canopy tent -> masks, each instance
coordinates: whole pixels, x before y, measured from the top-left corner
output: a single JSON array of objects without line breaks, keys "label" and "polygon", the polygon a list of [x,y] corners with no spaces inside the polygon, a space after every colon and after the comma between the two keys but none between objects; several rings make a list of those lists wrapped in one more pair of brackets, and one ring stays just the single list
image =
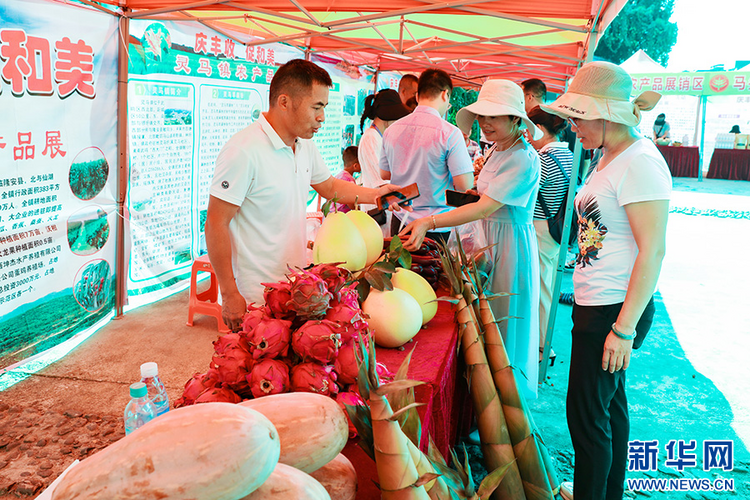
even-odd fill
[{"label": "canopy tent", "polygon": [[[46,250],[61,252],[59,264],[45,261],[38,285],[0,295],[0,304],[15,315],[6,321],[10,332],[18,332],[18,324],[33,329],[27,309],[57,311],[48,305],[59,299],[77,311],[76,322],[61,314],[68,326],[49,328],[49,336],[26,346],[47,361],[42,347],[62,342],[55,356],[82,341],[77,332],[112,313],[120,317],[130,296],[150,297],[184,281],[182,274],[200,245],[202,204],[195,200],[210,161],[204,161],[213,146],[200,149],[203,126],[201,105],[214,97],[206,89],[223,89],[222,99],[245,99],[248,114],[251,93],[241,90],[251,82],[223,82],[220,68],[211,80],[189,81],[171,61],[172,74],[153,79],[133,72],[132,65],[144,57],[142,46],[150,22],[196,26],[182,31],[173,56],[203,58],[188,41],[204,30],[248,47],[279,46],[316,61],[332,59],[367,68],[365,73],[419,72],[428,66],[445,69],[459,86],[478,87],[488,78],[525,79],[538,76],[558,93],[581,64],[591,59],[599,35],[624,5],[625,0],[549,0],[535,4],[514,0],[385,0],[376,6],[355,0],[339,5],[319,0],[209,0],[188,4],[174,0],[30,0],[24,3],[0,0],[0,9],[8,23],[2,29],[26,41],[42,59],[28,58],[28,65],[47,69],[40,72],[16,72],[10,81],[0,82],[0,107],[11,117],[0,130],[0,150],[10,138],[19,143],[0,152],[13,157],[12,179],[0,179],[7,192],[14,183],[51,183],[67,178],[72,190],[59,199],[35,197],[32,202],[50,206],[14,212],[10,236],[0,235],[7,247],[13,239],[40,234],[22,230],[41,221],[35,212],[63,211],[68,223],[44,228],[53,235],[32,243],[56,247]],[[97,209],[77,186],[77,170],[96,169],[105,184],[97,187]],[[74,211],[90,226],[91,220],[113,235],[81,250],[76,245],[85,235]],[[143,209],[150,218],[139,214],[131,183],[152,185],[147,191],[156,208]],[[34,161],[34,140],[58,141],[48,161]],[[79,295],[92,280],[95,272],[102,304],[81,303]],[[137,249],[150,245],[132,237],[137,231],[155,235],[153,248],[136,259]],[[165,125],[184,127],[179,144],[161,137]],[[156,138],[143,132],[150,119],[165,113]],[[52,61],[70,63],[75,48],[81,75]],[[152,155],[157,145],[169,151],[168,163]],[[2,64],[10,69],[29,54],[22,52]],[[148,274],[132,295],[127,283]],[[227,58],[212,52],[212,64],[228,64]],[[270,81],[272,68],[253,66]],[[171,217],[178,201],[181,208],[179,225]],[[66,150],[81,151],[73,160],[62,157]],[[57,99],[47,99],[49,88],[58,88]],[[229,62],[251,68],[241,56]],[[12,250],[31,252],[29,245],[18,244]],[[14,285],[29,280],[16,271]],[[107,295],[110,281],[115,282],[113,300]],[[0,369],[0,378],[14,369],[15,365]],[[32,189],[14,189],[28,198]],[[183,193],[177,202],[170,201],[176,192]],[[343,100],[344,91],[332,89]],[[49,222],[62,216],[46,215]],[[92,159],[83,152],[97,152]],[[562,274],[562,255],[557,274]]]},{"label": "canopy tent", "polygon": [[[284,41],[311,54],[334,56],[355,65],[367,65],[378,71],[418,71],[427,67],[438,67],[450,73],[458,85],[479,87],[486,78],[499,77],[518,81],[533,77],[542,78],[553,91],[560,91],[581,63],[590,58],[597,38],[624,5],[625,0],[548,0],[541,2],[529,2],[525,0],[459,0],[446,2],[437,0],[386,0],[375,3],[359,0],[340,2],[333,0],[209,0],[186,4],[177,0],[103,0],[124,17],[160,20],[194,20],[248,46]],[[86,5],[110,11],[88,0],[79,0]]]}]

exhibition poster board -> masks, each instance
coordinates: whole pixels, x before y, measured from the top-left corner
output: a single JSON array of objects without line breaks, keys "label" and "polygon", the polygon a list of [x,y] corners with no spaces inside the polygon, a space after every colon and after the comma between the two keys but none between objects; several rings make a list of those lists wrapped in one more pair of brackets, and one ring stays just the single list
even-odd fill
[{"label": "exhibition poster board", "polygon": [[204,232],[210,185],[218,152],[232,135],[257,120],[268,107],[269,84],[279,64],[301,55],[296,49],[280,44],[247,47],[202,25],[193,23],[134,20],[130,23],[130,51],[128,89],[129,177],[127,204],[129,224],[128,306],[132,307],[155,300],[185,286],[193,258],[206,253]]},{"label": "exhibition poster board", "polygon": [[116,131],[118,30],[116,18],[90,9],[35,0],[24,1],[0,0],[0,122],[0,369],[51,348],[82,341],[94,325],[110,317],[114,311],[117,137]]}]

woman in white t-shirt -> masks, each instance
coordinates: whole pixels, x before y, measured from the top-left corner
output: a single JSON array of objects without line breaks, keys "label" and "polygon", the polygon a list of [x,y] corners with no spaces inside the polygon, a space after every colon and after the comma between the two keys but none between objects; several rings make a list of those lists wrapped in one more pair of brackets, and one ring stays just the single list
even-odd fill
[{"label": "woman in white t-shirt", "polygon": [[544,110],[568,119],[585,149],[601,149],[603,153],[576,196],[575,203],[579,226],[579,253],[574,274],[575,297],[567,409],[568,424],[575,453],[575,500],[613,500],[622,498],[628,457],[629,422],[625,389],[625,374],[630,362],[631,350],[639,347],[652,323],[654,311],[653,296],[664,255],[671,182],[670,172],[663,158],[652,141],[639,135],[635,128],[641,120],[640,110],[651,110],[661,96],[648,91],[630,103],[632,80],[626,71],[612,63],[595,62],[583,65],[572,81],[567,92]]}]

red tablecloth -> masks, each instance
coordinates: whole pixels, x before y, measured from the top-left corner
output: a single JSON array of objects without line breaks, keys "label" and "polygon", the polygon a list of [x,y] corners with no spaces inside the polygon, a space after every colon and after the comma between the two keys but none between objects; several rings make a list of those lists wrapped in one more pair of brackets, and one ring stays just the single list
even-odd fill
[{"label": "red tablecloth", "polygon": [[750,150],[728,149],[715,149],[710,162],[707,178],[735,180],[750,180]]},{"label": "red tablecloth", "polygon": [[657,145],[657,147],[662,154],[669,167],[673,177],[693,177],[697,178],[699,173],[700,157],[699,148],[683,146],[679,147],[671,146]]},{"label": "red tablecloth", "polygon": [[[456,444],[459,435],[468,430],[471,416],[471,405],[466,384],[463,380],[461,364],[457,351],[458,329],[453,308],[449,303],[440,302],[436,316],[416,336],[413,343],[407,343],[404,350],[376,348],[377,359],[395,373],[403,360],[416,345],[410,364],[408,375],[410,379],[427,382],[415,389],[416,401],[426,404],[417,409],[422,421],[423,439],[420,448],[426,451],[428,433],[445,457],[448,453],[448,449]],[[357,500],[380,500],[380,493],[375,484],[377,473],[375,463],[351,440],[343,452],[357,469],[359,485]]]}]

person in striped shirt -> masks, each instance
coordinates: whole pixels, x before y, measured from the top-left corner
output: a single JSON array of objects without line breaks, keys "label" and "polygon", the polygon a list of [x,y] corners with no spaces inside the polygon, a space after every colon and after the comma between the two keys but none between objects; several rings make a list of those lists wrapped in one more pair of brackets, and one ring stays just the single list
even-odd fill
[{"label": "person in striped shirt", "polygon": [[[561,207],[568,188],[568,181],[572,170],[573,156],[566,142],[561,142],[566,126],[566,121],[559,117],[548,113],[537,106],[529,111],[529,117],[544,134],[539,140],[529,140],[538,152],[541,164],[540,187],[534,213],[534,223],[539,247],[540,291],[539,323],[540,331],[540,361],[543,353],[551,305],[554,272],[561,245],[550,234],[547,219],[555,215]],[[545,212],[541,202],[547,207],[548,216]],[[554,359],[553,351],[550,351],[550,359]]]}]

